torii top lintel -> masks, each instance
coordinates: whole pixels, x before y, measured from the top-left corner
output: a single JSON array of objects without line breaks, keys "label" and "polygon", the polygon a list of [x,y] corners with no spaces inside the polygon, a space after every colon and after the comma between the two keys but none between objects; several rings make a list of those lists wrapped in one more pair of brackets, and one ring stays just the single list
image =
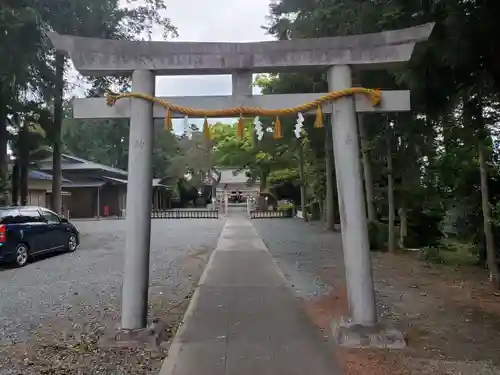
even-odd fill
[{"label": "torii top lintel", "polygon": [[325,38],[245,43],[153,41],[130,41],[80,37],[50,33],[48,35],[54,47],[58,50],[68,54],[77,70],[83,75],[96,76],[130,75],[133,70],[150,70],[159,75],[228,74],[241,70],[253,72],[273,72],[294,71],[310,68],[324,68],[334,65],[348,65],[363,69],[377,69],[408,61],[411,57],[415,44],[428,39],[435,23],[428,23],[419,26],[403,29],[387,31],[378,33]]}]

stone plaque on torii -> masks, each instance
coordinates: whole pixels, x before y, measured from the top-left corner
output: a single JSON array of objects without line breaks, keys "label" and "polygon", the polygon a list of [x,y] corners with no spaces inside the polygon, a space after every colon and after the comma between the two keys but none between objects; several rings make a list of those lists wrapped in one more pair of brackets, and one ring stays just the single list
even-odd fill
[{"label": "stone plaque on torii", "polygon": [[[232,90],[231,96],[171,97],[163,98],[174,104],[209,110],[242,106],[272,109],[294,106],[317,99],[324,94],[296,94],[252,95],[252,73],[275,73],[313,69],[327,69],[329,91],[340,91],[352,87],[352,70],[385,69],[409,61],[416,43],[427,40],[435,24],[427,24],[415,27],[378,33],[328,38],[246,43],[178,42],[127,41],[77,37],[50,33],[49,37],[56,49],[67,53],[80,73],[87,76],[132,76],[132,91],[155,96],[155,75],[187,75],[232,74]],[[381,91],[381,105],[374,107],[368,98],[362,95],[347,97],[322,105],[323,113],[333,113],[331,122],[334,151],[348,297],[352,321],[362,326],[374,326],[377,320],[364,197],[359,158],[360,154],[356,112],[398,112],[410,110],[410,93],[404,91]],[[104,98],[74,99],[74,118],[130,118],[125,257],[121,325],[125,331],[146,328],[147,314],[151,213],[151,169],[153,142],[153,118],[165,118],[165,108],[137,98],[122,99],[110,108]]]}]

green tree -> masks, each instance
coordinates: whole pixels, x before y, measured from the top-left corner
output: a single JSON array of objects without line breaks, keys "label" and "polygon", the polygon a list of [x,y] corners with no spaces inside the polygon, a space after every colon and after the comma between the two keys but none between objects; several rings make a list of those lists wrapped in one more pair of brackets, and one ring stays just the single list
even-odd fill
[{"label": "green tree", "polygon": [[0,8],[0,51],[3,57],[0,66],[0,204],[7,204],[8,180],[8,168],[7,145],[10,136],[7,127],[8,119],[16,114],[15,110],[23,101],[23,97],[28,91],[32,97],[39,94],[39,86],[40,76],[48,76],[50,72],[46,67],[42,52],[43,42],[41,31],[39,27],[39,19],[35,2],[27,0],[4,2]]},{"label": "green tree", "polygon": [[[163,27],[165,35],[176,34],[176,30],[171,24],[168,18],[163,18],[162,13],[167,7],[162,0],[147,0],[141,3],[129,0],[126,7],[120,7],[118,0],[105,1],[91,0],[64,0],[58,2],[56,7],[48,7],[41,10],[41,14],[44,21],[44,29],[53,30],[61,34],[67,34],[90,37],[98,37],[120,39],[136,39],[142,36],[150,37],[154,26],[159,25]],[[55,52],[55,73],[53,89],[54,107],[53,152],[53,200],[52,207],[59,212],[61,208],[61,163],[63,108],[64,78],[67,62],[63,53]],[[98,86],[103,87],[109,82],[101,79],[94,82]]]},{"label": "green tree", "polygon": [[[497,278],[493,239],[495,230],[489,229],[494,218],[489,218],[489,207],[492,199],[487,190],[492,181],[487,174],[497,175],[498,168],[490,135],[496,123],[499,82],[499,45],[493,37],[498,28],[495,14],[499,9],[500,3],[493,1],[482,2],[461,0],[442,1],[438,0],[412,1],[401,0],[387,1],[328,0],[320,2],[300,2],[293,0],[282,0],[270,8],[269,33],[280,39],[290,39],[358,34],[412,26],[431,21],[436,22],[435,30],[429,42],[416,48],[412,62],[398,69],[386,72],[364,72],[356,79],[365,86],[391,88],[410,88],[412,92],[412,113],[384,116],[370,115],[362,118],[361,133],[366,192],[371,220],[398,211],[400,218],[400,244],[415,241],[416,237],[425,238],[436,237],[424,235],[416,236],[406,232],[407,226],[422,232],[425,223],[437,221],[444,211],[466,205],[470,224],[474,221],[473,236],[480,245],[484,241],[492,279]],[[274,77],[261,79],[268,92],[317,92],[319,87],[325,89],[325,75],[281,74]],[[474,218],[478,211],[483,213],[483,224]],[[393,124],[392,132],[388,136],[386,130],[389,123]],[[318,178],[313,185],[324,186],[322,179]],[[318,167],[328,153],[319,155]],[[465,110],[463,103],[477,103]],[[389,208],[388,197],[394,197]],[[472,199],[466,195],[475,192]]]},{"label": "green tree", "polygon": [[[295,150],[289,147],[287,138],[277,140],[273,139],[271,131],[266,131],[262,140],[258,141],[254,134],[253,127],[251,120],[245,121],[245,130],[243,139],[236,136],[236,126],[215,126],[213,130],[214,137],[218,140],[215,145],[213,150],[216,165],[248,169],[251,179],[260,181],[260,186],[262,192],[267,188],[267,179],[270,173],[275,169],[285,168],[289,166]],[[270,130],[271,121],[263,119],[263,128]],[[283,124],[285,129],[291,129],[288,125]]]},{"label": "green tree", "polygon": [[[129,121],[124,119],[104,120],[85,120],[66,118],[63,124],[62,140],[64,152],[96,162],[117,168],[127,170],[128,166],[129,132]],[[154,178],[164,178],[169,177],[173,160],[179,151],[178,138],[173,134],[164,130],[160,123],[156,123],[155,130],[152,166]]]},{"label": "green tree", "polygon": [[[48,135],[53,144],[54,176],[53,185],[54,209],[59,210],[61,197],[60,193],[61,179],[60,160],[63,111],[64,75],[67,61],[63,55],[52,50],[44,36],[44,32],[54,30],[58,32],[82,36],[126,39],[149,38],[153,28],[158,25],[164,28],[165,35],[173,35],[177,32],[168,19],[163,16],[166,5],[162,0],[148,0],[144,1],[130,0],[123,6],[116,0],[99,1],[95,0],[64,0],[56,3],[45,1],[22,0],[3,4],[0,13],[0,40],[5,58],[0,69],[0,179],[2,186],[3,201],[5,201],[7,161],[6,150],[8,135],[6,128],[6,119],[14,114],[12,108],[23,94],[36,95],[46,98],[53,112],[53,126]],[[93,79],[94,86],[105,87],[112,81],[108,79]]]},{"label": "green tree", "polygon": [[129,126],[127,120],[120,119],[112,120],[82,120],[66,118],[63,124],[62,140],[63,142],[63,150],[68,153],[96,162],[125,170],[127,169],[128,153]]},{"label": "green tree", "polygon": [[14,132],[11,144],[14,160],[12,175],[12,203],[17,204],[26,205],[28,201],[28,176],[29,168],[33,166],[38,160],[45,158],[50,151],[47,144],[46,133],[44,129],[52,126],[52,121],[50,113],[35,103],[29,103],[24,106],[24,110],[11,117],[10,124]]}]

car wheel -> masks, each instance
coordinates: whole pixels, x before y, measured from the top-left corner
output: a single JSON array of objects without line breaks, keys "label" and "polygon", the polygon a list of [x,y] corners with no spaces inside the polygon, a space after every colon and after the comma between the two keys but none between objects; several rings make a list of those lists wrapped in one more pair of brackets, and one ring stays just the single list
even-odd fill
[{"label": "car wheel", "polygon": [[70,252],[74,252],[76,249],[78,245],[77,244],[77,240],[75,235],[73,234],[71,234],[68,238],[67,250]]},{"label": "car wheel", "polygon": [[29,249],[27,245],[25,244],[19,244],[16,248],[15,258],[15,262],[18,267],[22,267],[26,265],[28,263],[29,255]]}]

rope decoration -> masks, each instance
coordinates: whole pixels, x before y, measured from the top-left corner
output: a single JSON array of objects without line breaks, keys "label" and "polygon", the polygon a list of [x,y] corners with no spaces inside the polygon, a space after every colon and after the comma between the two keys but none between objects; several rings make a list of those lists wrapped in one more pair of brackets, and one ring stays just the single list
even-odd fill
[{"label": "rope decoration", "polygon": [[281,139],[283,135],[282,130],[280,119],[277,115],[276,118],[274,122],[274,131],[273,138],[276,139]]},{"label": "rope decoration", "polygon": [[164,126],[165,130],[170,131],[172,131],[173,128],[172,119],[171,111],[169,110],[167,110],[165,118],[165,122]]},{"label": "rope decoration", "polygon": [[137,92],[130,92],[118,93],[108,92],[106,96],[106,101],[108,106],[113,106],[118,100],[126,98],[133,98],[145,100],[161,106],[166,109],[165,124],[165,129],[169,131],[172,129],[172,112],[181,114],[191,117],[201,117],[205,118],[203,129],[204,136],[210,139],[210,132],[207,117],[239,117],[237,128],[237,133],[242,138],[244,125],[242,120],[244,116],[276,117],[274,124],[275,126],[273,137],[276,139],[282,138],[282,130],[279,116],[285,116],[295,114],[300,112],[303,113],[316,109],[315,129],[324,127],[323,116],[321,106],[326,103],[332,102],[341,98],[358,94],[362,94],[368,96],[373,106],[380,105],[381,99],[381,91],[377,89],[371,89],[359,87],[354,87],[335,92],[331,92],[312,101],[295,107],[276,109],[267,109],[256,107],[239,107],[227,108],[216,110],[210,110],[186,107],[173,104],[166,100],[143,93]]},{"label": "rope decoration", "polygon": [[244,133],[245,127],[244,119],[241,115],[240,117],[237,124],[236,131],[237,135],[239,138],[243,138],[244,137]]},{"label": "rope decoration", "polygon": [[[316,117],[314,125],[315,128],[322,128],[324,127],[323,116],[320,105],[318,105],[317,108],[316,113]],[[372,102],[373,104],[373,99]],[[380,102],[380,99],[379,100]]]}]

